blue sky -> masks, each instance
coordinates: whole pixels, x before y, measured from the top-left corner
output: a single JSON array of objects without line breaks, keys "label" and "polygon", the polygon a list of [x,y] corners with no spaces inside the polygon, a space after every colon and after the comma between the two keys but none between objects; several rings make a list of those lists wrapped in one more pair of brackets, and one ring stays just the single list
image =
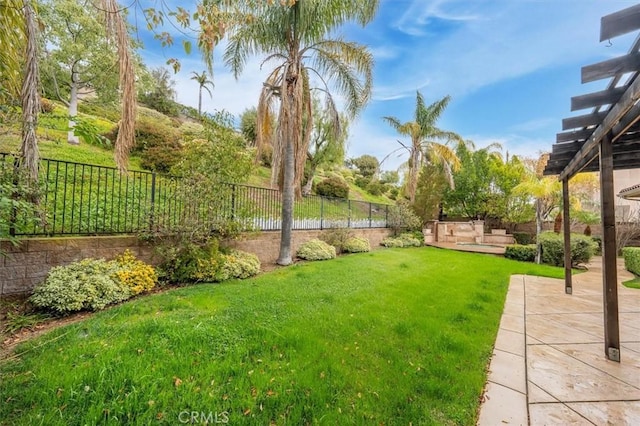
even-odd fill
[{"label": "blue sky", "polygon": [[[633,5],[636,1],[618,0],[381,0],[377,18],[365,28],[348,24],[338,34],[369,47],[375,59],[373,99],[350,128],[348,158],[370,153],[380,160],[399,146],[396,141],[400,137],[380,117],[391,115],[403,121],[413,120],[416,90],[420,90],[428,104],[450,94],[452,101],[439,122],[439,128],[456,132],[481,147],[498,141],[508,153],[536,157],[539,152],[550,150],[564,118],[587,111],[570,112],[570,97],[603,89],[608,81],[580,84],[580,67],[627,53],[635,35],[623,36],[607,42],[599,42],[600,17]],[[265,72],[260,70],[261,57],[250,59],[242,76],[236,81],[221,60],[224,42],[216,52],[213,97],[203,96],[203,110],[210,111],[224,109],[236,115],[256,104]],[[161,66],[171,56],[181,57],[182,69],[175,77],[178,102],[197,107],[197,84],[190,79],[190,72],[205,70],[198,53],[187,56],[177,47],[169,51],[161,49],[151,40],[141,54],[149,67]],[[407,157],[394,155],[385,162],[383,169],[396,169]]]}]

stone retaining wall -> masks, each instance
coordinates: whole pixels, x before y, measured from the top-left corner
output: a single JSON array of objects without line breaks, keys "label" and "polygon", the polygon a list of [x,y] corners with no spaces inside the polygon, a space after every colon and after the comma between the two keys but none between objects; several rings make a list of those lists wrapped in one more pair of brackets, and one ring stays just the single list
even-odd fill
[{"label": "stone retaining wall", "polygon": [[[86,237],[34,238],[22,239],[17,247],[6,241],[0,241],[0,251],[7,254],[0,257],[0,295],[28,293],[45,278],[49,270],[54,266],[65,265],[88,257],[111,259],[129,248],[139,259],[156,266],[159,260],[154,254],[154,249],[152,245],[142,242],[136,236],[96,236]],[[274,264],[279,253],[280,233],[275,231],[244,235],[241,239],[230,242],[228,246],[256,254],[263,265]],[[382,239],[389,235],[390,229],[353,229],[352,233],[356,236],[368,238],[372,248],[378,248]],[[303,242],[315,238],[328,231],[294,231],[292,239],[292,253],[294,253]]]}]

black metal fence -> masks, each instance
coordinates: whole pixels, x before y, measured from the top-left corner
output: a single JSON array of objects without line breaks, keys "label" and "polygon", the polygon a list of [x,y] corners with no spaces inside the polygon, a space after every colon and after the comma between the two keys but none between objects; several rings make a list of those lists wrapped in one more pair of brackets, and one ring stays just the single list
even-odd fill
[{"label": "black metal fence", "polygon": [[[244,229],[263,230],[279,230],[281,226],[281,193],[276,190],[243,185],[228,184],[219,189],[218,200],[215,204],[187,203],[182,195],[187,191],[191,191],[191,200],[197,199],[199,189],[183,185],[180,179],[145,171],[130,171],[126,174],[120,174],[116,168],[56,160],[42,159],[39,166],[39,220],[35,221],[25,213],[8,215],[11,219],[0,224],[10,229],[0,229],[0,234],[11,233],[18,236],[126,234],[157,229],[170,229],[180,226],[188,217],[213,228],[220,220],[232,218],[240,221]],[[308,230],[344,227],[353,228],[386,228],[390,205],[352,200],[338,199],[316,196],[308,196],[296,201],[294,208],[294,230]],[[8,176],[15,172],[16,156],[0,153],[0,170],[6,182]]]}]

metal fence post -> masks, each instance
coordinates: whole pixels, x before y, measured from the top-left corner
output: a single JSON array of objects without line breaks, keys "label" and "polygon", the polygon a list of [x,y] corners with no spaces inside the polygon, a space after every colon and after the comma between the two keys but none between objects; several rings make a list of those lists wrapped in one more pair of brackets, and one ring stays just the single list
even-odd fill
[{"label": "metal fence post", "polygon": [[321,202],[320,209],[320,230],[323,230],[324,212],[324,197],[320,197]]},{"label": "metal fence post", "polygon": [[[18,157],[14,157],[13,174],[12,180],[13,184],[12,196],[11,194],[12,200],[17,201],[20,195],[18,192],[19,176],[19,166],[20,161]],[[16,233],[17,209],[17,205],[15,203],[12,205],[12,209],[9,226],[9,235],[14,238]]]},{"label": "metal fence post", "polygon": [[348,224],[347,228],[351,228],[351,201],[352,200],[348,199]]},{"label": "metal fence post", "polygon": [[235,221],[236,215],[236,186],[238,185],[232,184],[232,189],[231,208],[231,219]]},{"label": "metal fence post", "polygon": [[152,171],[151,176],[151,189],[150,212],[150,230],[153,231],[155,218],[154,217],[155,212],[156,184],[156,173]]},{"label": "metal fence post", "polygon": [[369,203],[369,228],[373,227],[372,226],[372,203]]}]

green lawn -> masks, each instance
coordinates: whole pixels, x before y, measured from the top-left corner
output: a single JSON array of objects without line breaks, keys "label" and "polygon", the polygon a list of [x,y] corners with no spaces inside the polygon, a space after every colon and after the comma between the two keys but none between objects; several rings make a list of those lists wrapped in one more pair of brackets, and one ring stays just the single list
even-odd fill
[{"label": "green lawn", "polygon": [[637,277],[636,275],[636,277],[630,280],[623,282],[623,285],[629,288],[638,289],[640,289],[640,277]]},{"label": "green lawn", "polygon": [[523,273],[562,277],[562,269],[507,260],[499,257],[426,248],[389,249],[285,268],[245,281],[232,281],[218,285],[206,284],[177,289],[139,299],[102,312],[85,321],[61,328],[17,347],[15,358],[0,363],[0,423],[9,425],[142,424],[179,424],[195,411],[196,419],[227,420],[229,424],[382,424],[473,425],[511,273]]}]

